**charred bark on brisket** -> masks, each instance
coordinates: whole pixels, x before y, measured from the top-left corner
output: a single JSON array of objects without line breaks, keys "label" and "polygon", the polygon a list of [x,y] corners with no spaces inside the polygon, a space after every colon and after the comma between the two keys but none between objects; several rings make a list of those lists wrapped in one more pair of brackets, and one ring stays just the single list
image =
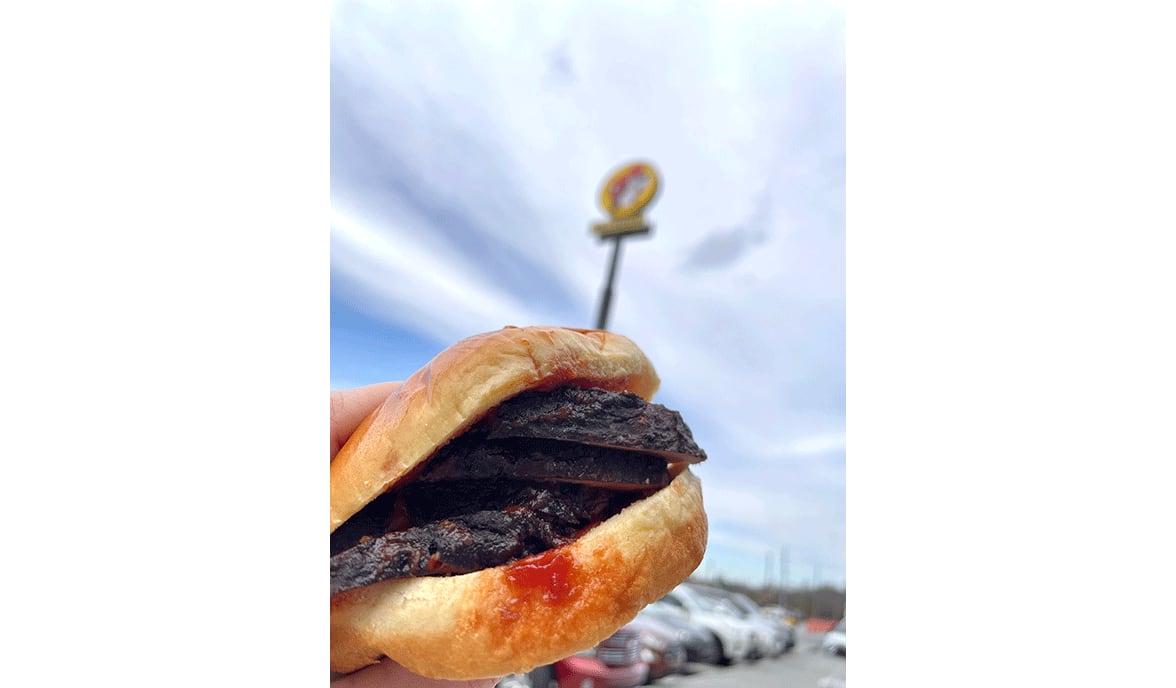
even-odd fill
[{"label": "charred bark on brisket", "polygon": [[[461,482],[410,486],[403,495],[412,521],[423,524],[364,540],[331,558],[331,594],[389,579],[467,573],[504,564],[570,542],[579,531],[615,513],[641,495],[634,492],[618,492],[582,485],[542,485],[514,482]],[[457,495],[463,499],[457,513],[438,518]]]},{"label": "charred bark on brisket", "polygon": [[471,433],[457,439],[442,449],[417,478],[416,482],[436,482],[459,479],[493,479],[502,478],[527,479],[588,484],[615,489],[644,489],[669,485],[669,476],[664,459],[655,455],[555,440],[533,439],[489,440],[480,434]]},{"label": "charred bark on brisket", "polygon": [[524,392],[502,403],[484,422],[488,438],[525,437],[555,439],[655,453],[671,461],[699,462],[706,459],[706,454],[694,441],[690,430],[678,413],[659,404],[653,404],[632,393],[617,393],[599,389],[565,386],[549,391]]}]

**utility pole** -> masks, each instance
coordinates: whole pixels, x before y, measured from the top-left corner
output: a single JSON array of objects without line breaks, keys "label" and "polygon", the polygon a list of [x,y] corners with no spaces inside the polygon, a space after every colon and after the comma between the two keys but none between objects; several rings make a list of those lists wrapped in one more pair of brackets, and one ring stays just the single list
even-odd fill
[{"label": "utility pole", "polygon": [[787,546],[784,546],[781,551],[780,566],[780,588],[778,598],[778,602],[779,606],[786,608],[786,589],[788,585],[788,577],[789,551]]},{"label": "utility pole", "polygon": [[[811,582],[811,598],[812,600],[811,605],[813,608],[813,614],[815,612],[817,597],[817,583],[819,571],[819,565],[814,565]],[[811,612],[809,616],[813,616]]]},{"label": "utility pole", "polygon": [[607,328],[608,317],[621,249],[621,240],[626,236],[649,234],[652,228],[645,222],[642,212],[653,200],[659,188],[658,174],[650,164],[638,162],[623,166],[607,178],[600,194],[600,204],[611,219],[607,221],[593,224],[590,229],[603,240],[611,240],[613,244],[608,274],[602,293],[595,329],[603,330]]}]

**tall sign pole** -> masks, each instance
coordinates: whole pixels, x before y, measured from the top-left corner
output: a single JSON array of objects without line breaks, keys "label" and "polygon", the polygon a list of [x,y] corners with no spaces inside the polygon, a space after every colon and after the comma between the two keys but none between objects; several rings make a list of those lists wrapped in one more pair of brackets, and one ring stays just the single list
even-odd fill
[{"label": "tall sign pole", "polygon": [[613,244],[610,265],[606,282],[602,292],[595,328],[599,330],[606,329],[608,312],[610,308],[614,281],[620,253],[622,235],[618,234],[611,237]]},{"label": "tall sign pole", "polygon": [[595,329],[606,330],[609,311],[620,253],[622,239],[628,236],[648,235],[653,228],[647,224],[642,214],[644,210],[653,200],[659,189],[659,178],[653,167],[648,163],[636,162],[622,166],[606,179],[599,196],[601,206],[609,216],[609,220],[593,224],[591,230],[603,241],[613,241],[611,258],[606,282],[602,293]]}]

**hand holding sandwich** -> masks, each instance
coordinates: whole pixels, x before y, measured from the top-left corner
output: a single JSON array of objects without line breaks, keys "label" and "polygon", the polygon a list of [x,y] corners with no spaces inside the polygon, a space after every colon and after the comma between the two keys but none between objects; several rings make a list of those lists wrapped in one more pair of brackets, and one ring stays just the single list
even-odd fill
[{"label": "hand holding sandwich", "polygon": [[[400,382],[388,382],[352,389],[332,392],[330,407],[330,459],[334,459],[339,450],[361,422],[399,386]],[[455,681],[427,678],[414,674],[392,661],[386,660],[333,681],[333,688],[491,688],[495,683],[494,679]]]}]

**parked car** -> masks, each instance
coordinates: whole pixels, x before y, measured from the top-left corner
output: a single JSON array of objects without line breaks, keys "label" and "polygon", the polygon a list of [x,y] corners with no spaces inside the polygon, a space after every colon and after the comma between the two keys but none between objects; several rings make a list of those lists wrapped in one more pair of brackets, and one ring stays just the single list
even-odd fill
[{"label": "parked car", "polygon": [[759,614],[759,607],[745,596],[718,588],[698,585],[690,585],[690,589],[712,602],[716,612],[730,616],[751,630],[753,642],[749,656],[754,659],[765,658],[774,658],[784,653],[787,639],[781,628]]},{"label": "parked car", "polygon": [[642,657],[643,651],[640,628],[627,625],[592,648],[560,660],[551,665],[542,666],[524,674],[512,674],[504,677],[495,684],[495,688],[584,688],[589,685],[595,688],[631,688],[642,685],[648,681],[651,667]]},{"label": "parked car", "polygon": [[544,665],[524,674],[511,674],[502,678],[495,684],[495,688],[553,688],[556,684],[554,665]]},{"label": "parked car", "polygon": [[555,664],[556,676],[559,688],[629,688],[642,685],[648,681],[650,667],[642,658],[640,631],[626,625],[591,649],[561,660]]},{"label": "parked car", "polygon": [[684,670],[687,660],[687,652],[682,632],[652,616],[640,614],[625,627],[638,630],[641,642],[641,658],[650,666],[649,679],[653,680]]},{"label": "parked car", "polygon": [[742,593],[730,593],[730,599],[744,614],[746,618],[754,619],[765,622],[772,631],[776,635],[781,646],[777,654],[781,654],[794,648],[796,644],[796,634],[793,626],[768,613],[750,598]]},{"label": "parked car", "polygon": [[648,681],[649,666],[641,662],[629,665],[611,666],[590,655],[577,654],[559,661],[556,665],[558,688],[583,688],[588,685],[594,688],[633,688],[643,685]]},{"label": "parked car", "polygon": [[846,655],[845,624],[845,619],[843,618],[830,630],[825,633],[821,642],[821,650],[826,653],[843,656]]},{"label": "parked car", "polygon": [[693,590],[686,584],[681,584],[672,590],[657,603],[665,609],[706,627],[719,640],[721,652],[720,664],[729,664],[743,661],[748,658],[752,651],[754,642],[753,631],[749,625],[741,623],[732,613],[722,611],[715,602]]},{"label": "parked car", "polygon": [[722,658],[722,650],[718,638],[708,629],[697,622],[693,622],[658,603],[654,603],[643,609],[636,617],[654,619],[675,630],[686,651],[687,661],[708,664],[719,664]]},{"label": "parked car", "polygon": [[763,607],[764,612],[770,617],[775,619],[795,628],[804,620],[803,614],[797,610],[787,608],[780,606],[774,605],[772,606]]}]

